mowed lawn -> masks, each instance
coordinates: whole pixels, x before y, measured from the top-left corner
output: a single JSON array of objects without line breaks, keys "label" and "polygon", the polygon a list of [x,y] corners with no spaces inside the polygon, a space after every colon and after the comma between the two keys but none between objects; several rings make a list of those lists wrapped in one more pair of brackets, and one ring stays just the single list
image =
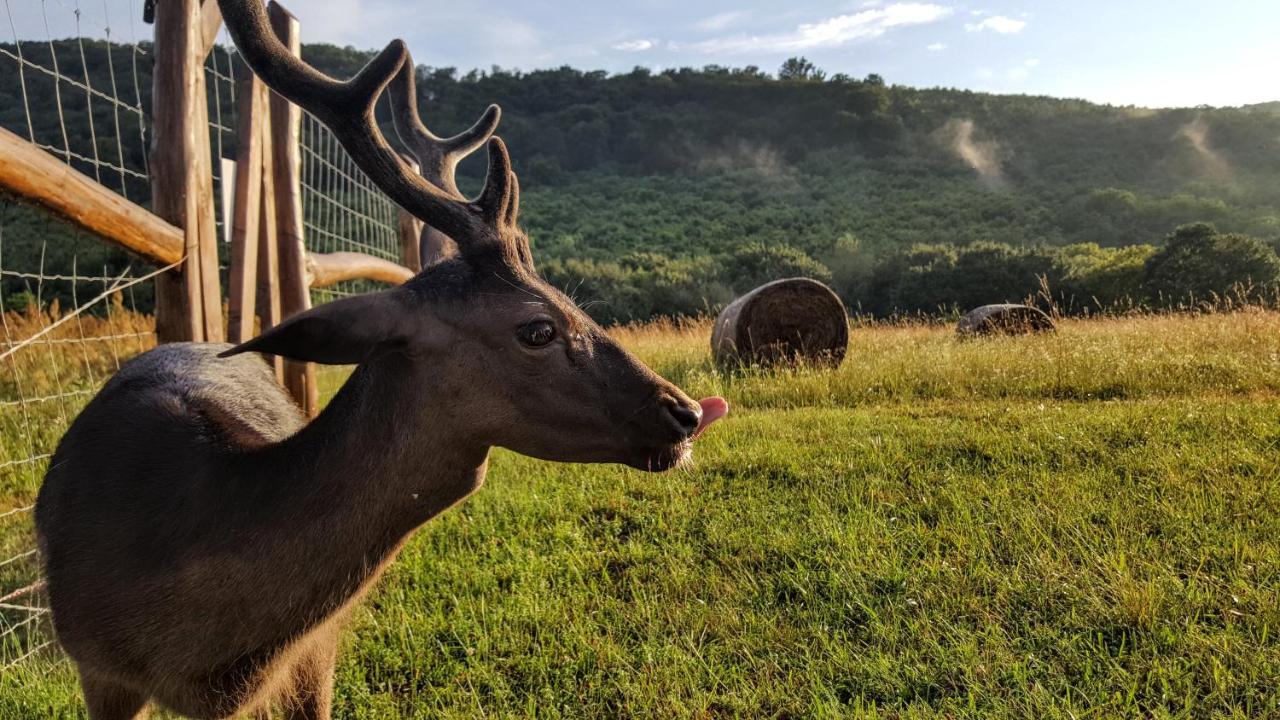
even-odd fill
[{"label": "mowed lawn", "polygon": [[[1255,311],[1225,315],[1070,321],[1053,337],[957,341],[947,327],[854,328],[848,360],[839,371],[720,374],[707,361],[707,324],[621,330],[623,340],[693,395],[724,394],[734,411],[699,442],[694,468],[658,476],[612,467],[554,465],[495,451],[485,488],[419,533],[351,624],[338,673],[337,718],[617,717],[946,718],[1280,717],[1280,315]],[[69,663],[48,654],[0,674],[0,718],[84,717]]]}]

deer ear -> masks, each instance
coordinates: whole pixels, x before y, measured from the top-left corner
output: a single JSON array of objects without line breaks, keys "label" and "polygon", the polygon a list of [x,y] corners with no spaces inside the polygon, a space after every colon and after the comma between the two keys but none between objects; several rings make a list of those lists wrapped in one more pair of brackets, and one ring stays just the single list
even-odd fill
[{"label": "deer ear", "polygon": [[367,359],[383,348],[404,346],[409,342],[410,309],[400,293],[394,290],[336,300],[299,314],[254,338],[222,353],[218,357],[228,357],[247,352],[255,352],[276,355],[300,361],[334,365],[357,364]]}]

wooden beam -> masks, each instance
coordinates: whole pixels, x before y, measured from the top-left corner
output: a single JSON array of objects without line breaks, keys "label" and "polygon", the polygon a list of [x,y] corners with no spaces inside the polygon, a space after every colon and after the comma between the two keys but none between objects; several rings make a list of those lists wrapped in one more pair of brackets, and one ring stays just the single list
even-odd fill
[{"label": "wooden beam", "polygon": [[202,53],[206,58],[213,49],[222,26],[222,17],[219,3],[215,0],[201,0],[200,12],[201,16]]},{"label": "wooden beam", "polygon": [[[424,224],[416,216],[397,206],[397,231],[401,249],[401,264],[415,273],[420,272],[422,268],[422,261],[420,241]],[[414,157],[405,154],[400,155],[416,175],[419,171],[419,165]]]},{"label": "wooden beam", "polygon": [[[284,319],[310,309],[310,294],[306,271],[301,181],[301,109],[273,92],[270,107],[276,216],[279,247],[281,308]],[[285,385],[310,417],[319,411],[319,398],[314,365],[308,363],[285,361]],[[286,48],[297,57],[301,54],[300,27],[295,17],[273,0],[267,8],[272,28]]]},{"label": "wooden beam", "polygon": [[165,266],[182,260],[185,239],[182,230],[89,178],[42,149],[6,129],[0,128],[0,188],[23,201],[40,206],[89,233],[139,254],[156,265]]},{"label": "wooden beam", "polygon": [[[256,309],[262,332],[279,324],[282,318],[279,285],[278,243],[276,230],[273,156],[270,133],[264,128],[262,139],[261,203],[259,226]],[[284,384],[284,370],[283,359],[278,356],[270,356],[278,383]],[[265,122],[270,123],[269,104],[264,102]],[[265,101],[270,95],[264,84],[262,90]]]},{"label": "wooden beam", "polygon": [[201,301],[204,341],[209,342],[221,342],[225,340],[219,254],[218,245],[220,240],[217,230],[213,174],[209,128],[208,107],[202,56],[199,76],[198,91],[201,101],[197,103],[197,112],[192,122],[200,128],[199,137],[203,139],[202,147],[193,163],[194,181],[197,187],[195,220],[197,225],[198,239],[197,251],[199,276],[198,285]]},{"label": "wooden beam", "polygon": [[420,242],[424,225],[418,218],[402,208],[397,208],[397,230],[401,248],[401,258],[403,266],[416,273],[422,270],[421,247]]},{"label": "wooden beam", "polygon": [[198,0],[167,0],[156,4],[153,85],[153,118],[152,147],[149,159],[153,209],[158,216],[183,230],[185,260],[181,272],[162,275],[156,278],[156,318],[159,342],[200,341],[207,339],[200,262],[202,207],[199,195],[203,188],[199,175],[209,155],[203,48]]},{"label": "wooden beam", "polygon": [[390,261],[362,253],[350,252],[338,252],[329,254],[317,253],[308,254],[305,262],[310,288],[324,288],[346,280],[366,279],[393,285],[403,284],[412,278],[415,274],[412,270]]},{"label": "wooden beam", "polygon": [[228,317],[228,336],[230,341],[238,344],[253,337],[257,289],[259,230],[262,200],[263,160],[263,140],[266,130],[268,96],[264,84],[250,72],[238,82],[237,154],[232,229],[232,250],[229,276]]},{"label": "wooden beam", "polygon": [[419,257],[422,266],[430,266],[457,255],[458,251],[456,243],[444,233],[429,225],[421,224],[421,228]]}]

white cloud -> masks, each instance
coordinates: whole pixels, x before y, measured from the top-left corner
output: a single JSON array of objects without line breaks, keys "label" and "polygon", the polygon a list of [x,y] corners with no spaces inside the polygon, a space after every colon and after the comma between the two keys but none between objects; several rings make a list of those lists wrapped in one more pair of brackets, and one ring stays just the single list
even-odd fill
[{"label": "white cloud", "polygon": [[879,37],[891,28],[932,23],[951,15],[952,9],[940,5],[925,3],[896,3],[887,6],[829,18],[813,23],[802,24],[792,32],[755,36],[744,35],[712,39],[690,44],[687,49],[707,54],[736,54],[758,52],[794,52],[844,45],[851,42]]},{"label": "white cloud", "polygon": [[970,32],[978,32],[986,30],[990,30],[1000,34],[1015,34],[1020,32],[1027,26],[1027,21],[1010,18],[1003,16],[991,16],[977,23],[967,23],[964,28]]},{"label": "white cloud", "polygon": [[1034,68],[1040,64],[1040,60],[1037,58],[1030,58],[1024,61],[1024,66],[1028,68]]},{"label": "white cloud", "polygon": [[714,32],[723,30],[739,22],[749,15],[749,11],[729,11],[713,15],[694,23],[694,28],[706,32]]},{"label": "white cloud", "polygon": [[926,46],[926,49],[932,52],[939,52],[946,49],[948,46],[944,43],[936,42]]},{"label": "white cloud", "polygon": [[615,44],[611,47],[615,50],[626,52],[640,52],[649,50],[655,47],[655,43],[651,40],[645,39],[634,40],[626,41]]}]

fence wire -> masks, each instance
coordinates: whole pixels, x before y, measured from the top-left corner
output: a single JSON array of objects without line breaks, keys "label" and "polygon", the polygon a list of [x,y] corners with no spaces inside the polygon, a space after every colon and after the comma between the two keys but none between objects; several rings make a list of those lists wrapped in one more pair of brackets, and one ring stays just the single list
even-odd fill
[{"label": "fence wire", "polygon": [[[0,672],[51,648],[53,643],[33,524],[34,502],[49,460],[70,422],[120,364],[155,344],[153,277],[157,269],[47,214],[0,195],[0,454]],[[0,0],[0,124],[110,189],[143,207],[150,205],[148,165],[153,57],[150,27],[142,24],[140,0]],[[355,165],[326,127],[304,112],[301,147],[306,244],[309,252],[362,252],[399,263],[397,209]],[[225,32],[205,63],[215,207],[220,238],[226,238],[227,201],[235,150],[236,77],[245,70]],[[313,304],[376,289],[372,282],[356,281],[313,291]],[[332,391],[348,373],[340,368],[321,372],[322,389]],[[229,245],[218,244],[225,270]],[[50,662],[62,662],[56,653],[46,654]]]},{"label": "fence wire", "polygon": [[[301,133],[302,177],[305,241],[309,253],[360,252],[398,263],[402,261],[397,222],[398,207],[377,188],[343,149],[331,131],[310,114],[304,112]],[[313,304],[379,289],[372,281],[352,281],[312,291]]]},{"label": "fence wire", "polygon": [[154,320],[140,309],[150,302],[150,287],[139,280],[150,268],[137,268],[99,241],[50,217],[9,200],[0,200],[0,276],[5,290],[0,294],[0,668],[15,663],[44,648],[50,639],[46,601],[43,595],[33,527],[33,503],[49,460],[63,431],[103,382],[124,361],[154,344]]},{"label": "fence wire", "polygon": [[[45,213],[0,195],[0,672],[51,647],[52,639],[33,526],[33,505],[49,459],[68,424],[120,364],[155,344],[153,276],[158,269]],[[150,27],[141,22],[142,3],[131,0],[0,0],[0,126],[19,135],[111,190],[145,207],[150,204],[148,161],[153,56]],[[220,233],[223,225],[223,158],[234,158],[236,58],[224,29],[221,43],[205,62],[215,202]]]},{"label": "fence wire", "polygon": [[209,131],[212,159],[213,192],[220,261],[224,286],[230,253],[227,245],[230,241],[227,197],[234,184],[234,175],[226,177],[225,169],[234,169],[233,162],[236,156],[236,110],[237,74],[245,71],[234,50],[229,35],[224,27],[220,34],[220,44],[214,46],[205,62],[206,83],[209,113]]},{"label": "fence wire", "polygon": [[[309,253],[360,252],[398,263],[402,261],[397,221],[398,209],[355,164],[329,129],[309,113],[303,112],[301,135],[302,187],[305,245]],[[313,305],[352,295],[380,289],[376,282],[357,280],[311,291]],[[317,368],[317,380],[323,397],[330,397],[350,373],[350,368],[323,366]]]},{"label": "fence wire", "polygon": [[73,167],[136,202],[147,198],[147,145],[146,108],[150,101],[150,45],[139,41],[139,33],[146,34],[127,5],[103,0],[100,6],[82,8],[78,0],[73,3],[24,0],[4,0],[5,32],[0,43],[0,124],[66,161]]}]

